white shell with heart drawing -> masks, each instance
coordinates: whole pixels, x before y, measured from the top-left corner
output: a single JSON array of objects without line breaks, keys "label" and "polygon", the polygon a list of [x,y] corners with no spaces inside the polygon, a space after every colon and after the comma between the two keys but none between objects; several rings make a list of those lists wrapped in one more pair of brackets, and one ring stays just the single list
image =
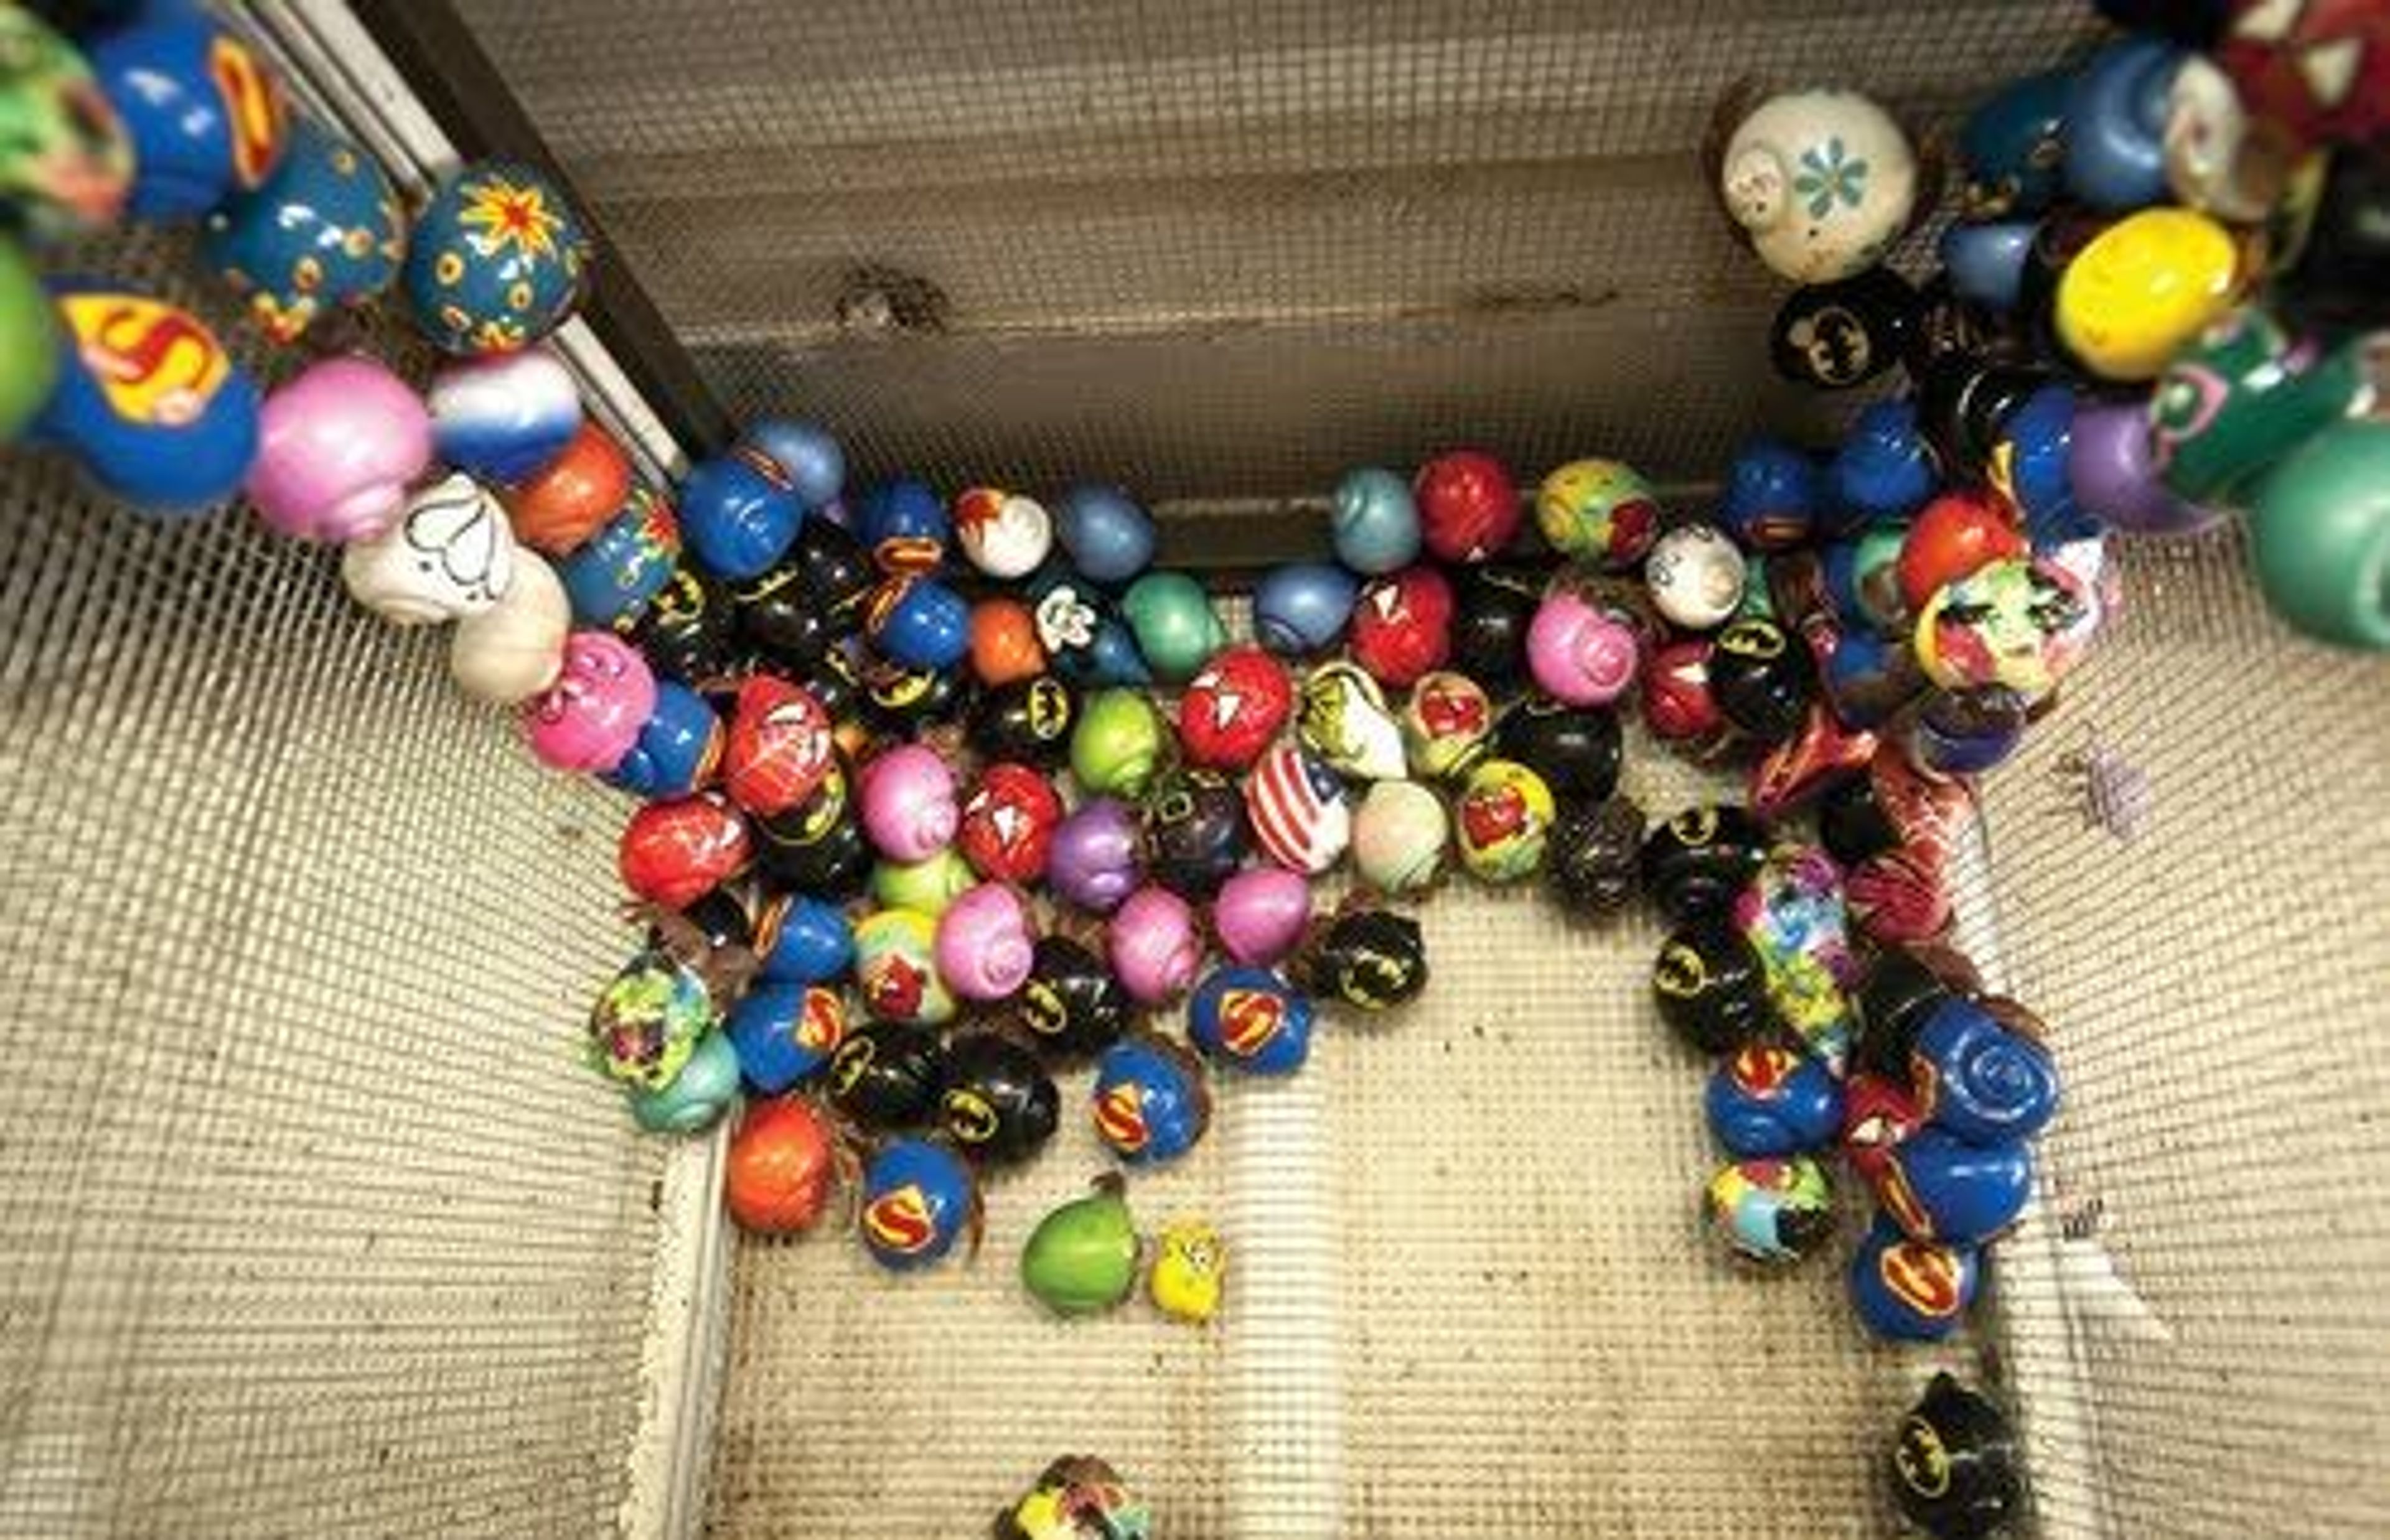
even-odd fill
[{"label": "white shell with heart drawing", "polygon": [[342,580],[356,601],[400,626],[430,624],[487,611],[496,606],[511,581],[515,551],[513,535],[503,508],[492,494],[459,471],[414,494],[401,518],[381,535],[346,546],[341,566]]}]

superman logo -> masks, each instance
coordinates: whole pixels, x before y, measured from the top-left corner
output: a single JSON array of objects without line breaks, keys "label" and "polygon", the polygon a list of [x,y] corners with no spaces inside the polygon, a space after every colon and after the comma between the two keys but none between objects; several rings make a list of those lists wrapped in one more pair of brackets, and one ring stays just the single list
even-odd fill
[{"label": "superman logo", "polygon": [[1144,1089],[1133,1081],[1115,1084],[1102,1091],[1096,1100],[1095,1117],[1099,1134],[1110,1145],[1123,1153],[1133,1154],[1146,1149],[1151,1135],[1144,1115]]},{"label": "superman logo", "polygon": [[1729,1072],[1738,1088],[1748,1096],[1762,1097],[1772,1096],[1780,1089],[1798,1066],[1799,1058],[1788,1050],[1776,1046],[1754,1046],[1743,1048],[1732,1060]]},{"label": "superman logo", "polygon": [[263,71],[246,46],[231,37],[218,34],[210,49],[210,73],[225,109],[236,175],[243,188],[255,188],[272,169],[282,145],[285,126],[284,102],[274,79]]},{"label": "superman logo", "polygon": [[909,593],[915,580],[909,576],[896,576],[878,585],[870,592],[864,622],[867,630],[875,633],[881,629],[895,608]]},{"label": "superman logo", "polygon": [[907,1184],[874,1199],[866,1208],[861,1221],[870,1241],[880,1250],[906,1254],[919,1253],[928,1247],[936,1235],[936,1218],[928,1200],[918,1184]]},{"label": "superman logo", "polygon": [[1234,988],[1224,991],[1217,1007],[1223,1046],[1238,1057],[1250,1058],[1263,1051],[1279,1034],[1285,1021],[1285,1002],[1279,996],[1266,991]]},{"label": "superman logo", "polygon": [[770,901],[756,921],[753,933],[753,950],[758,957],[768,957],[776,950],[793,900],[786,894]]},{"label": "superman logo", "polygon": [[1903,1230],[1912,1235],[1932,1235],[1934,1231],[1932,1221],[1916,1196],[1903,1168],[1896,1160],[1886,1165],[1878,1191],[1879,1200]]},{"label": "superman logo", "polygon": [[884,570],[904,582],[936,571],[944,559],[944,550],[938,540],[926,536],[892,536],[878,543],[873,548],[873,558]]},{"label": "superman logo", "polygon": [[199,418],[230,372],[231,364],[217,340],[197,320],[172,306],[140,297],[116,294],[62,295],[58,305],[78,340],[79,353],[114,414],[129,422],[173,429],[185,426]]},{"label": "superman logo", "polygon": [[796,1026],[795,1040],[802,1046],[816,1054],[830,1054],[838,1049],[844,1036],[844,1018],[839,995],[833,991],[816,987],[807,989]]},{"label": "superman logo", "polygon": [[794,483],[780,464],[754,444],[740,443],[731,448],[730,456],[752,471],[778,492],[791,491]]},{"label": "superman logo", "polygon": [[1893,1296],[1928,1318],[1948,1318],[1957,1315],[1962,1305],[1961,1264],[1955,1253],[1941,1246],[1905,1239],[1884,1249],[1878,1260],[1879,1277]]},{"label": "superman logo", "polygon": [[1931,1119],[1938,1102],[1940,1070],[1933,1059],[1922,1054],[1914,1054],[1911,1060],[1912,1080],[1918,1121],[1922,1122]]}]

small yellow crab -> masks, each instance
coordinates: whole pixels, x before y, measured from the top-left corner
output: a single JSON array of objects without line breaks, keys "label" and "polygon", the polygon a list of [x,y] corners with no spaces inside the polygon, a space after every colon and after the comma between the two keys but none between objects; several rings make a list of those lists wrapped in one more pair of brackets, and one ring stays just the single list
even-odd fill
[{"label": "small yellow crab", "polygon": [[1195,1218],[1174,1220],[1164,1226],[1158,1236],[1157,1254],[1150,1272],[1150,1291],[1154,1304],[1168,1316],[1199,1325],[1210,1321],[1218,1310],[1226,1266],[1226,1248],[1210,1222]]}]

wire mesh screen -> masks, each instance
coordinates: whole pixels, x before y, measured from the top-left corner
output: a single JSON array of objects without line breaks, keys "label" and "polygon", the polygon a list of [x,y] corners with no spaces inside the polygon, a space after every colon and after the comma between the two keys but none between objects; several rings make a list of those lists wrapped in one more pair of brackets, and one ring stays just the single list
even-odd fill
[{"label": "wire mesh screen", "polygon": [[[1194,1535],[1891,1535],[1882,1441],[1935,1367],[1998,1385],[2021,1415],[2040,1483],[2032,1532],[2059,1536],[2390,1534],[2390,1484],[2377,1457],[2389,1306],[2372,1283],[2390,1229],[2363,1200],[2390,1171],[2382,1069],[2351,1037],[2380,1025],[2390,831],[2369,774],[2390,746],[2374,665],[2292,643],[2256,608],[2229,542],[2136,550],[2125,618],[2028,755],[1990,783],[1988,851],[1965,896],[1978,956],[2053,1025],[2072,1104],[2044,1145],[2044,1203],[2001,1251],[1993,1330],[1937,1351],[1875,1344],[1852,1322],[1837,1258],[1763,1279],[1728,1264],[1695,1220],[1697,1188],[1715,1160],[1697,1104],[1703,1064],[1667,1036],[1647,1001],[1652,924],[1570,925],[1537,896],[1453,886],[1420,908],[1437,979],[1424,1002],[1378,1025],[1338,1021],[1292,1083],[1222,1083],[1215,1136],[1185,1164],[1131,1187],[1141,1220],[1204,1211],[1223,1224],[1234,1258],[1223,1325],[1200,1334],[1135,1315],[1058,1327],[1021,1291],[1013,1264],[1034,1219],[1108,1162],[1078,1117],[1037,1166],[994,1187],[986,1250],[976,1267],[893,1285],[839,1238],[741,1247],[709,1528],[715,1534],[974,1533],[996,1495],[1060,1450],[1098,1449],[1137,1475],[1175,1533]],[[1625,789],[1656,814],[1729,789],[1632,739]],[[1865,1199],[1845,1190],[1845,1244],[1860,1228]],[[1085,1074],[1065,1080],[1065,1105],[1085,1110]]]},{"label": "wire mesh screen", "polygon": [[[1730,1264],[1699,1221],[1699,1191],[1715,1164],[1698,1103],[1706,1062],[1674,1041],[1649,1006],[1649,968],[1664,932],[1651,916],[1598,926],[1569,923],[1535,890],[1499,892],[1456,881],[1419,906],[1435,980],[1420,1003],[1376,1020],[1332,1014],[1301,1074],[1283,1083],[1215,1076],[1214,1133],[1184,1161],[1130,1177],[1130,1204],[1146,1231],[1190,1213],[1215,1220],[1230,1248],[1229,1290],[1219,1325],[1197,1331],[1138,1310],[1060,1325],[1022,1290],[1017,1258],[1037,1218],[1113,1164],[1088,1121],[1090,1072],[1063,1075],[1064,1129],[1034,1165],[991,1184],[986,1243],[976,1266],[893,1283],[845,1237],[740,1246],[708,1528],[718,1534],[980,1534],[999,1498],[1060,1451],[1098,1450],[1137,1480],[1170,1534],[1193,1536],[1875,1535],[1895,1531],[1874,1446],[1938,1364],[1981,1370],[1971,1342],[1924,1356],[1870,1346],[1852,1321],[1832,1264],[1762,1278]],[[1729,789],[1636,737],[1621,789],[1658,815]],[[1865,1203],[1844,1194],[1854,1234]]]},{"label": "wire mesh screen", "polygon": [[[11,1534],[594,1534],[611,1526],[625,1488],[654,1257],[661,1145],[636,1136],[619,1101],[574,1057],[585,1000],[631,940],[608,906],[617,801],[537,770],[505,721],[469,706],[448,681],[441,635],[396,632],[350,603],[329,554],[270,537],[243,511],[174,527],[148,523],[84,494],[63,461],[11,451],[0,477],[0,1033],[12,1068],[0,1091],[0,1532]],[[143,238],[73,259],[200,308],[228,340],[242,334],[177,242]]]},{"label": "wire mesh screen", "polygon": [[2080,1379],[2081,1404],[2060,1427],[2037,1430],[2036,1454],[2081,1471],[2082,1488],[2044,1483],[2044,1517],[2056,1534],[2088,1533],[2103,1512],[2113,1534],[2178,1536],[2390,1534],[2390,1468],[2383,1460],[2390,1300],[2381,1286],[2390,1224],[2371,1196],[2390,1174],[2390,1068],[2381,1055],[2390,956],[2390,809],[2380,778],[2390,753],[2390,701],[2380,662],[2294,644],[2261,611],[2229,544],[2143,551],[2129,611],[2049,729],[1989,782],[1990,896],[2008,980],[2053,1026],[2072,1103],[2046,1142],[2044,1232],[2018,1242],[2055,1241],[2055,1268],[2003,1297],[2019,1367]]},{"label": "wire mesh screen", "polygon": [[720,0],[694,10],[585,0],[467,0],[459,6],[734,414],[798,410],[830,423],[867,467],[1031,486],[1111,478],[1160,500],[1317,494],[1344,468],[1463,440],[1541,466],[1600,446],[1668,481],[1714,475],[1732,437],[1759,426],[1816,427],[1826,408],[1773,381],[1754,346],[1778,298],[1765,272],[1731,244],[1691,166],[1717,96],[1736,79],[1857,81],[1924,123],[1942,121],[1990,82],[2057,56],[2087,28],[2077,0],[1891,6],[1825,0],[1707,0],[1673,6],[1453,0],[1399,6],[1239,0],[787,5]]}]

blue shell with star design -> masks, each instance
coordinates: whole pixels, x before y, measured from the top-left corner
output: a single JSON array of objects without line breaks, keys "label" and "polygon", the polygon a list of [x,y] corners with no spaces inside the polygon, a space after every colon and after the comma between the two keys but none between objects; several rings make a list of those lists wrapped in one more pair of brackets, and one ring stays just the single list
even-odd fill
[{"label": "blue shell with star design", "polygon": [[520,164],[493,161],[464,166],[445,180],[419,218],[405,269],[405,294],[419,330],[443,350],[459,355],[516,352],[546,336],[569,316],[579,301],[589,256],[585,229],[557,186],[537,172]]}]

